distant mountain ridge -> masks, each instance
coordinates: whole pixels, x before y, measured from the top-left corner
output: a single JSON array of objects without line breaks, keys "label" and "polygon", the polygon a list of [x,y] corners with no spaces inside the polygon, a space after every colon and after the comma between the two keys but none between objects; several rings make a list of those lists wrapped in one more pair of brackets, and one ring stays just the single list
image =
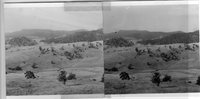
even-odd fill
[{"label": "distant mountain ridge", "polygon": [[[56,30],[40,29],[24,29],[22,30],[10,33],[6,33],[6,38],[21,37],[23,36],[31,38],[43,38],[47,39],[55,37],[61,37],[66,35],[71,34],[77,31],[70,31]],[[76,30],[79,31],[83,31],[81,30]]]},{"label": "distant mountain ridge", "polygon": [[120,30],[120,31],[112,33],[108,33],[104,35],[104,38],[107,39],[111,38],[115,36],[118,36],[130,39],[133,38],[131,39],[144,40],[148,40],[152,39],[159,38],[169,35],[177,33],[185,33],[180,31],[170,32],[152,32],[144,30]]},{"label": "distant mountain ridge", "polygon": [[[172,35],[178,38],[176,38],[177,39],[182,39],[181,35],[182,36],[183,34],[186,39],[185,35],[190,34],[181,31],[169,32],[152,32],[144,30],[121,30],[117,32],[107,33],[103,33],[103,29],[91,30],[82,30],[84,29],[73,31],[65,31],[38,29],[27,29],[29,30],[24,30],[18,31],[11,33],[6,34],[7,39],[9,36],[10,38],[17,37],[23,37],[21,36],[27,37],[31,39],[36,39],[33,37],[39,38],[43,38],[39,40],[42,40],[43,42],[50,43],[67,43],[76,42],[87,41],[106,40],[111,39],[117,37],[117,38],[120,37],[127,39],[133,40],[140,41],[139,43],[141,43],[145,44],[149,42],[153,43],[154,42],[157,42],[154,40],[158,40],[159,41],[165,37],[167,37],[169,38],[164,38],[167,39],[172,39],[172,37],[168,37],[168,36]],[[191,37],[191,38],[195,38],[195,41],[199,41],[198,40],[195,35],[195,37]],[[176,42],[181,42],[179,41],[173,41]],[[192,40],[188,41],[189,42]],[[197,30],[196,32],[198,32]],[[181,37],[179,38],[177,37]],[[164,40],[166,41],[168,40]],[[162,42],[164,42],[163,40]],[[169,44],[169,41],[168,42]],[[155,43],[156,44],[158,43]]]},{"label": "distant mountain ridge", "polygon": [[167,44],[182,43],[187,43],[185,44],[190,43],[198,43],[199,41],[199,30],[196,31],[187,33],[176,33],[160,38],[148,40],[142,40],[137,42],[143,44],[147,45],[145,44],[149,44],[156,45],[154,44],[158,45]]},{"label": "distant mountain ridge", "polygon": [[63,37],[56,38],[52,38],[44,40],[42,40],[42,42],[49,43],[70,43],[75,42],[90,41],[90,42],[93,41],[102,40],[103,32],[103,30],[101,29],[97,29],[99,30],[85,31],[79,31],[72,34],[67,35]]}]

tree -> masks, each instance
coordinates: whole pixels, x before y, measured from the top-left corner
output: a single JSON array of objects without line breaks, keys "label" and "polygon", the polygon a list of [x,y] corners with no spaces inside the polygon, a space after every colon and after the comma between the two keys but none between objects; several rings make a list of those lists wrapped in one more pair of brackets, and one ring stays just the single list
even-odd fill
[{"label": "tree", "polygon": [[35,74],[31,71],[27,71],[23,74],[25,74],[25,78],[28,79],[35,79],[36,78]]},{"label": "tree", "polygon": [[155,72],[153,75],[152,80],[151,78],[152,83],[157,84],[155,85],[159,86],[161,81],[160,76],[161,76],[159,72]]},{"label": "tree", "polygon": [[58,81],[62,82],[65,86],[67,79],[67,75],[66,77],[67,73],[67,72],[63,70],[61,71],[60,72],[57,79],[58,79]]},{"label": "tree", "polygon": [[27,94],[32,94],[32,90],[33,92],[32,88],[33,86],[31,82],[31,79],[36,79],[36,78],[35,74],[31,71],[26,71],[24,74],[26,79],[29,80],[27,88]]},{"label": "tree", "polygon": [[129,74],[125,72],[121,72],[120,74],[120,78],[123,80],[130,80],[130,78]]}]

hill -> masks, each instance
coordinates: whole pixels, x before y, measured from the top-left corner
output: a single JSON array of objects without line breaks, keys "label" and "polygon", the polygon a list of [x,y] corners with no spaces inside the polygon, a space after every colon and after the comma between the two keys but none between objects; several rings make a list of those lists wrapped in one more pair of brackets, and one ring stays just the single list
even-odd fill
[{"label": "hill", "polygon": [[22,30],[10,33],[6,33],[6,38],[11,38],[16,37],[23,36],[36,39],[38,38],[43,39],[47,39],[55,37],[60,37],[64,36],[68,34],[70,34],[76,31],[68,31],[54,30],[40,29],[24,29]]},{"label": "hill", "polygon": [[172,34],[177,33],[183,33],[179,31],[175,32],[154,32],[138,30],[120,30],[120,31],[112,33],[107,33],[104,35],[104,39],[109,39],[115,37],[121,37],[129,39],[144,40],[148,40],[152,39],[159,38]]},{"label": "hill", "polygon": [[188,33],[179,33],[171,34],[167,36],[160,38],[149,40],[142,40],[137,42],[143,44],[147,45],[145,44],[149,44],[156,45],[154,44],[158,45],[167,44],[182,43],[187,43],[185,44],[190,43],[195,43],[199,42],[199,31],[200,30]]},{"label": "hill", "polygon": [[88,42],[100,40],[102,39],[103,32],[102,29],[98,29],[98,30],[87,31],[87,30],[75,32],[75,33],[64,36],[65,37],[52,38],[44,40],[42,40],[42,42],[49,43],[70,43],[75,42],[90,41]]},{"label": "hill", "polygon": [[37,42],[29,38],[23,36],[21,37],[15,37],[11,39],[6,42],[7,43],[12,46],[32,46],[37,44]]}]

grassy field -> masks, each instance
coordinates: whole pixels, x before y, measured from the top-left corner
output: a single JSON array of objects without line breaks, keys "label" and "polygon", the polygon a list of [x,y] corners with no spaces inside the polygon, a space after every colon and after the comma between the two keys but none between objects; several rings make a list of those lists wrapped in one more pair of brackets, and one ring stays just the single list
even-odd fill
[{"label": "grassy field", "polygon": [[[97,94],[104,93],[104,83],[100,80],[102,80],[102,76],[104,72],[103,65],[104,64],[103,59],[103,50],[102,41],[96,41],[102,44],[95,48],[89,48],[87,42],[83,42],[66,44],[47,44],[41,45],[22,47],[17,47],[6,50],[6,68],[7,94],[8,96],[13,95],[53,95],[60,94],[58,95],[77,94]],[[66,58],[64,54],[65,51],[71,51],[75,48],[72,46],[81,47],[84,51],[80,53],[83,58],[76,58],[71,60]],[[67,74],[72,73],[76,75],[76,79],[71,80],[67,80],[66,84],[61,83],[57,80],[58,74],[59,76],[60,69],[65,70]],[[50,51],[42,55],[38,47],[40,46],[44,49],[53,47],[56,53],[54,54]],[[32,71],[36,75],[36,79],[26,79],[24,73],[27,71]],[[12,70],[12,69],[20,66],[21,70]],[[96,42],[92,42],[92,44],[96,45]],[[37,64],[34,66],[33,68],[33,64]],[[81,45],[84,43],[84,46]]]},{"label": "grassy field", "polygon": [[[172,93],[193,92],[199,92],[200,90],[200,86],[196,84],[197,79],[200,75],[199,54],[199,48],[195,48],[194,50],[185,50],[183,49],[183,44],[160,45],[142,45],[136,44],[136,45],[129,47],[107,48],[109,49],[104,50],[104,63],[105,73],[104,77],[105,85],[105,93],[108,94],[120,94],[143,93]],[[179,49],[181,50],[178,51],[182,53],[176,55],[180,58],[177,60],[163,61],[161,57],[152,56],[150,57],[146,50],[148,47],[154,53],[159,53],[155,50],[160,49],[160,54],[162,52],[166,52],[170,51],[169,45],[173,48]],[[161,75],[161,79],[166,75],[172,76],[171,77],[172,82],[162,82],[161,80],[160,86],[156,86],[156,84],[152,83],[151,78],[152,78],[155,71],[158,71]],[[121,72],[125,72],[129,74],[130,78],[130,80],[122,80],[119,75]],[[146,51],[146,52],[140,55],[136,56],[137,52],[135,50],[136,47],[141,50],[145,49]],[[111,71],[112,68],[117,68],[117,70]],[[128,68],[128,67],[131,63],[132,69]],[[194,44],[188,44],[191,46]],[[179,46],[182,46],[182,48],[179,48]]]}]

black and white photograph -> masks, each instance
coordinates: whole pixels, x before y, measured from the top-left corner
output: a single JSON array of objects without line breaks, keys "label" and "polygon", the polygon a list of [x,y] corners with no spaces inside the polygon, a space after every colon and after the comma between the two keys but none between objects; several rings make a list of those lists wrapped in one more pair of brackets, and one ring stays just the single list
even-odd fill
[{"label": "black and white photograph", "polygon": [[[32,95],[54,95],[99,94],[104,94],[104,89],[103,76],[104,70],[103,49],[102,32],[103,34],[102,25],[102,10],[74,10],[69,8],[64,7],[71,4],[57,3],[34,3],[36,4],[27,3],[25,4],[5,4],[5,44],[6,76],[6,92],[7,96]],[[101,7],[101,4],[97,3],[74,3],[70,5],[88,7],[92,6]]]},{"label": "black and white photograph", "polygon": [[187,4],[147,5],[135,5],[128,2],[122,3],[111,3],[111,11],[104,11],[103,15],[104,37],[104,67],[105,71],[104,78],[105,90],[105,94],[116,94],[159,93],[175,93],[196,92],[200,92],[200,76],[199,53],[199,11],[198,4]]}]

